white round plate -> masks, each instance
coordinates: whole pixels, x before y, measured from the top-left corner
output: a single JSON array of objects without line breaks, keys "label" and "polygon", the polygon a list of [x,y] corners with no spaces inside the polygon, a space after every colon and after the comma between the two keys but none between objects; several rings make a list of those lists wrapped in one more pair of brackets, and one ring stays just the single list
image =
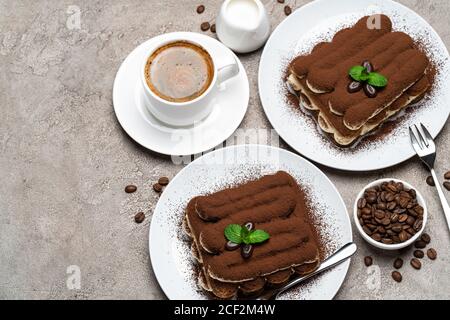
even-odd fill
[{"label": "white round plate", "polygon": [[[392,166],[411,158],[415,153],[409,141],[408,128],[411,124],[421,122],[426,125],[433,137],[437,136],[445,124],[450,112],[450,63],[448,51],[440,38],[430,25],[415,12],[400,4],[390,0],[343,0],[337,1],[317,0],[298,9],[288,17],[274,30],[263,51],[259,71],[259,88],[260,96],[266,115],[276,131],[291,147],[304,156],[323,165],[341,170],[358,171],[376,170]],[[297,54],[308,53],[318,41],[329,40],[341,28],[353,25],[360,17],[375,13],[383,13],[389,16],[393,22],[394,29],[406,32],[416,40],[422,43],[428,55],[438,66],[438,71],[432,91],[419,104],[412,112],[408,112],[406,117],[400,121],[396,128],[382,139],[372,141],[352,149],[338,148],[318,132],[314,121],[289,104],[286,99],[285,84],[283,80],[287,65]]]},{"label": "white round plate", "polygon": [[[145,42],[132,51],[124,61],[117,73],[114,84],[113,95],[114,108],[118,121],[130,137],[138,143],[146,148],[162,154],[171,155],[188,155],[197,154],[212,149],[228,138],[237,128],[241,122],[246,112],[249,99],[249,85],[246,72],[240,61],[231,51],[218,41],[208,36],[189,32],[174,32],[155,37]],[[214,55],[214,53],[223,54],[224,51],[235,57],[238,62],[240,70],[239,75],[225,82],[218,94],[218,102],[209,116],[195,126],[178,128],[168,126],[157,120],[144,106],[139,74],[145,57],[153,43],[174,40],[182,39],[196,41],[206,48]]]},{"label": "white round plate", "polygon": [[[152,266],[157,279],[166,296],[170,299],[206,299],[211,298],[197,286],[195,263],[191,258],[190,243],[184,238],[181,224],[187,204],[192,197],[213,192],[242,181],[252,180],[265,174],[271,174],[281,170],[289,172],[309,192],[311,204],[316,209],[315,218],[321,226],[320,232],[325,241],[328,255],[352,240],[351,224],[346,207],[338,191],[329,179],[315,165],[295,154],[281,149],[263,145],[239,145],[220,149],[209,153],[199,158],[180,171],[167,187],[159,200],[152,217],[149,238],[149,247]],[[337,292],[345,278],[350,261],[347,261],[333,269],[316,277],[304,285],[299,286],[281,295],[280,299],[332,299]]]}]

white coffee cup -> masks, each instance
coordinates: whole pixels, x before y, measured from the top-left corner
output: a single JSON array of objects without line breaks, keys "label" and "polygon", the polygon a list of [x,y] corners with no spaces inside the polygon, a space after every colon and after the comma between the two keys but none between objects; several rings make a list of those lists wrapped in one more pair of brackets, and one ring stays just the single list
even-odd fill
[{"label": "white coffee cup", "polygon": [[[210,50],[201,44],[195,41],[182,39],[175,39],[165,42],[160,42],[154,45],[145,56],[141,69],[141,81],[143,89],[144,103],[149,112],[162,122],[168,125],[177,127],[194,125],[202,120],[210,114],[217,102],[217,95],[220,88],[223,83],[239,74],[239,65],[233,55],[227,54],[212,54]],[[182,102],[174,102],[166,100],[160,97],[149,88],[146,80],[145,67],[150,56],[158,49],[171,43],[179,42],[181,41],[191,43],[205,50],[209,55],[213,63],[213,77],[209,86],[204,93],[190,101]]]},{"label": "white coffee cup", "polygon": [[254,51],[262,46],[267,40],[270,34],[271,25],[265,8],[260,0],[225,0],[221,7],[218,15],[216,19],[216,29],[217,35],[221,42],[234,51],[240,53],[246,53]]}]

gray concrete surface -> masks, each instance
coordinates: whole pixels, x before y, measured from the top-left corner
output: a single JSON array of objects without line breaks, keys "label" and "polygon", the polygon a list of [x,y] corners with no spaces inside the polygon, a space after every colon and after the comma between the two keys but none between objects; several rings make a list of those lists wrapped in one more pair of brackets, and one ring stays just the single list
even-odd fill
[{"label": "gray concrete surface", "polygon": [[[133,48],[148,38],[169,31],[199,31],[199,24],[206,20],[212,21],[221,1],[153,0],[137,1],[40,0],[0,1],[0,295],[0,299],[109,299],[157,299],[165,298],[152,272],[147,246],[150,218],[158,198],[151,189],[151,183],[161,175],[172,177],[182,168],[167,159],[141,148],[124,133],[114,115],[111,96],[114,77],[121,62]],[[417,186],[428,200],[430,219],[427,229],[440,256],[433,263],[425,259],[423,270],[415,271],[406,263],[402,270],[405,279],[399,285],[390,279],[393,257],[376,252],[355,236],[360,247],[357,257],[353,260],[346,280],[336,299],[414,299],[450,298],[450,234],[446,228],[436,193],[424,184],[427,173],[417,160],[412,160],[388,170],[364,174],[351,174],[322,168],[341,192],[349,209],[358,190],[373,179],[391,176],[406,180]],[[438,32],[446,44],[450,46],[450,3],[446,0],[401,0],[404,4],[420,13]],[[241,128],[270,128],[258,98],[257,71],[261,51],[240,56],[250,78],[251,95],[249,108]],[[439,174],[449,168],[450,129],[447,125],[437,140],[439,156],[437,166]],[[69,290],[66,284],[69,265],[79,266],[81,273],[81,290]],[[284,18],[282,6],[265,0],[274,26]],[[133,215],[141,209],[147,213],[146,222],[140,225],[134,224]],[[368,270],[363,264],[363,257],[369,254],[374,256],[376,266]],[[125,194],[122,189],[131,182],[140,187],[134,195]],[[195,6],[204,1],[208,9],[201,17],[195,13]],[[81,14],[80,30],[73,19],[78,7]],[[308,1],[286,0],[294,7],[299,7]],[[410,251],[400,256],[411,257]]]}]

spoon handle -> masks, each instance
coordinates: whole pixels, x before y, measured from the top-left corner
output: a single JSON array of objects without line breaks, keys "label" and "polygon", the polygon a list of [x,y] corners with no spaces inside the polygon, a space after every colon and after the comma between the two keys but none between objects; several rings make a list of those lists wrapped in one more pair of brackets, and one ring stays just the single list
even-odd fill
[{"label": "spoon handle", "polygon": [[297,278],[287,284],[281,288],[274,291],[269,291],[266,295],[262,295],[258,300],[267,300],[276,299],[278,295],[287,290],[318,274],[335,266],[350,258],[356,251],[357,247],[355,243],[352,242],[345,245],[337,251],[332,255],[322,262],[318,269],[302,277]]}]

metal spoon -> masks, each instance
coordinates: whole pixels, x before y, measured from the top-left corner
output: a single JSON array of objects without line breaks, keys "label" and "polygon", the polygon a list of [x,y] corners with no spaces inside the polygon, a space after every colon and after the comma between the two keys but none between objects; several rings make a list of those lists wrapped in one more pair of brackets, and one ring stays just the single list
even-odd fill
[{"label": "metal spoon", "polygon": [[348,259],[356,252],[357,248],[356,244],[352,242],[345,245],[337,251],[332,255],[322,262],[318,269],[311,273],[299,278],[297,278],[280,288],[268,291],[259,297],[258,296],[257,300],[270,300],[277,299],[278,295],[310,278],[341,263]]}]

